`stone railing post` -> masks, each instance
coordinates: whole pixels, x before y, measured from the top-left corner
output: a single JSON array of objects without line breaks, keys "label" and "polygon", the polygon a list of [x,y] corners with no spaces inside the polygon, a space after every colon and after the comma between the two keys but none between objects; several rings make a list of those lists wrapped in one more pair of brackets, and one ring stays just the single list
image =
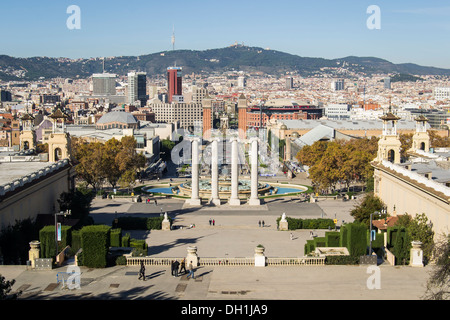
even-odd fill
[{"label": "stone railing post", "polygon": [[422,242],[418,241],[412,241],[412,247],[410,251],[410,266],[415,267],[423,267],[423,257]]},{"label": "stone railing post", "polygon": [[35,266],[35,260],[40,258],[40,242],[36,240],[31,242],[30,241],[29,259],[31,262],[31,266],[34,270]]},{"label": "stone railing post", "polygon": [[187,248],[186,267],[188,267],[191,262],[192,264],[192,265],[194,268],[198,266],[199,265],[199,261],[197,253],[197,247],[195,246],[190,246]]},{"label": "stone railing post", "polygon": [[262,246],[260,245],[255,248],[255,256],[254,254],[255,262],[255,266],[258,267],[265,267],[266,265],[266,258],[264,254],[265,248]]}]

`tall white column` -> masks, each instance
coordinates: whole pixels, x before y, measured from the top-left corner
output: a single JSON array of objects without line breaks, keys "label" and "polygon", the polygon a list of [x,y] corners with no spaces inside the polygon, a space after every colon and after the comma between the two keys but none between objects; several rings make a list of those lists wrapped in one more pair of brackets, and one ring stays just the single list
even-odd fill
[{"label": "tall white column", "polygon": [[239,175],[238,170],[239,166],[238,165],[238,139],[236,138],[232,138],[231,143],[231,162],[232,160],[231,167],[231,196],[229,200],[229,204],[233,206],[239,206],[240,202],[238,194]]},{"label": "tall white column", "polygon": [[192,141],[192,185],[191,183],[192,189],[191,198],[189,202],[190,205],[201,205],[201,200],[199,197],[199,139],[195,137]]},{"label": "tall white column", "polygon": [[261,203],[259,198],[258,197],[258,139],[253,137],[250,141],[251,145],[251,196],[249,200],[249,205],[260,205]]},{"label": "tall white column", "polygon": [[214,139],[212,143],[211,154],[211,173],[212,171],[211,180],[211,203],[215,205],[219,205],[221,204],[219,196],[219,187],[218,166],[219,166],[218,159],[218,139]]}]

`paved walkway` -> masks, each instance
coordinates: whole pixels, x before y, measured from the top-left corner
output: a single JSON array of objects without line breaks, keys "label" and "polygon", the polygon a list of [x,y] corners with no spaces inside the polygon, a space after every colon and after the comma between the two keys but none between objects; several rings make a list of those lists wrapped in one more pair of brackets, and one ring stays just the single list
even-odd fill
[{"label": "paved walkway", "polygon": [[[76,290],[63,289],[61,283],[56,285],[56,273],[66,271],[66,267],[45,271],[28,270],[23,266],[0,266],[0,272],[7,280],[16,279],[13,290],[22,290],[22,299],[120,299],[221,300],[225,299],[290,300],[343,299],[347,300],[368,299],[419,299],[424,294],[430,268],[394,267],[384,264],[379,266],[381,288],[372,290],[367,287],[367,280],[371,275],[366,266],[309,266],[287,267],[201,267],[196,270],[196,279],[187,280],[185,276],[174,278],[166,266],[149,266],[146,271],[147,281],[138,280],[139,267],[118,266],[104,269],[89,269],[81,266],[81,288]],[[161,212],[166,212],[174,218],[176,229],[171,231],[131,231],[132,237],[146,239],[149,245],[149,254],[158,257],[184,257],[188,246],[197,245],[199,257],[253,257],[255,246],[261,243],[266,247],[266,257],[302,257],[305,242],[309,237],[310,230],[293,230],[294,240],[290,239],[290,231],[276,231],[276,219],[285,211],[287,216],[308,218],[317,217],[336,218],[351,222],[350,210],[356,205],[354,201],[325,200],[314,204],[300,203],[296,200],[278,199],[266,203],[259,211],[247,210],[244,205],[238,209],[225,207],[212,210],[186,207],[181,200],[160,200],[157,205],[96,198],[92,207],[92,216],[96,222],[108,224],[117,216],[159,216]],[[258,220],[265,220],[265,227],[258,227]],[[215,226],[209,226],[209,218],[215,219]],[[324,230],[313,230],[318,236],[322,235]],[[186,228],[194,223],[196,228]]]},{"label": "paved walkway", "polygon": [[16,279],[13,291],[22,289],[21,299],[125,299],[129,300],[142,299],[219,300],[225,299],[290,300],[357,300],[362,299],[413,300],[420,299],[425,291],[425,284],[431,267],[420,268],[404,267],[395,267],[380,265],[380,289],[371,289],[366,285],[370,275],[366,266],[270,267],[199,267],[194,274],[196,278],[187,280],[185,275],[176,278],[171,275],[168,267],[154,266],[146,268],[146,281],[138,280],[139,267],[118,266],[104,269],[93,269],[81,268],[81,288],[71,290],[62,288],[62,283],[56,284],[56,273],[66,271],[64,267],[48,271],[28,271],[22,266],[0,266],[0,273],[8,279]]}]

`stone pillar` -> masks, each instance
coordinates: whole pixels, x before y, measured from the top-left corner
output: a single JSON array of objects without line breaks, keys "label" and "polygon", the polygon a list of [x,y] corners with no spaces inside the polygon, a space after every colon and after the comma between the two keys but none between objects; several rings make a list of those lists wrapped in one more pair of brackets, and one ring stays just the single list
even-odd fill
[{"label": "stone pillar", "polygon": [[285,213],[283,213],[281,219],[279,223],[279,230],[283,231],[287,231],[288,229],[288,222],[287,222]]},{"label": "stone pillar", "polygon": [[255,256],[254,254],[255,262],[255,266],[258,267],[265,267],[266,265],[266,258],[264,254],[265,248],[262,246],[257,246],[255,249]]},{"label": "stone pillar", "polygon": [[249,200],[249,205],[256,206],[260,206],[261,202],[258,196],[258,140],[257,138],[253,138],[250,140],[251,144],[251,196]]},{"label": "stone pillar", "polygon": [[163,221],[162,222],[162,230],[166,231],[170,231],[171,230],[170,226],[170,222],[167,215],[167,212],[165,212]]},{"label": "stone pillar", "polygon": [[197,252],[197,247],[195,246],[189,246],[187,249],[186,266],[187,269],[188,267],[191,262],[194,268],[198,266],[199,264]]},{"label": "stone pillar", "polygon": [[218,169],[219,165],[218,160],[219,155],[218,146],[218,139],[214,139],[212,143],[212,147],[211,154],[212,152],[211,161],[211,173],[212,171],[211,180],[211,203],[217,206],[221,204],[219,196],[219,180]]},{"label": "stone pillar", "polygon": [[31,262],[31,266],[34,270],[35,266],[35,260],[40,258],[40,242],[36,240],[31,242],[30,241],[29,259]]},{"label": "stone pillar", "polygon": [[423,267],[423,251],[421,248],[422,246],[422,242],[418,241],[412,241],[412,247],[410,251],[410,266],[415,267]]},{"label": "stone pillar", "polygon": [[231,162],[232,160],[231,167],[231,196],[229,200],[229,204],[233,206],[238,206],[240,205],[240,201],[238,193],[239,175],[238,168],[239,170],[238,161],[239,163],[238,152],[238,139],[236,138],[232,138],[231,143]]},{"label": "stone pillar", "polygon": [[199,139],[195,137],[192,141],[192,188],[191,199],[189,200],[189,204],[198,206],[201,205],[201,200],[199,197]]}]

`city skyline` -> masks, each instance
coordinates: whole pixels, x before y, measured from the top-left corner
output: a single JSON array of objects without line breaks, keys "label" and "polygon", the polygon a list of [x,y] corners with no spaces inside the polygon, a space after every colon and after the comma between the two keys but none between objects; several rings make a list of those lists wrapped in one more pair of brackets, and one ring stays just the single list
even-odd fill
[{"label": "city skyline", "polygon": [[[25,1],[2,4],[3,12],[7,12],[0,22],[0,28],[6,30],[7,40],[0,53],[16,57],[48,56],[53,57],[81,58],[119,56],[135,56],[172,50],[172,35],[175,28],[175,49],[200,50],[226,47],[236,42],[251,46],[269,48],[305,57],[315,57],[334,59],[349,56],[372,56],[388,60],[394,63],[411,63],[450,69],[450,60],[445,56],[450,46],[445,40],[450,29],[450,6],[443,1],[436,1],[431,4],[418,0],[405,3],[350,1],[311,3],[303,1],[277,1],[276,6],[268,0],[239,2],[233,0],[226,3],[213,3],[200,0],[185,2],[156,3],[137,0],[124,6],[118,1],[101,2],[73,1],[61,1],[55,4],[45,0],[38,3]],[[73,4],[80,8],[80,29],[71,30],[65,25],[71,14],[66,11]],[[373,4],[380,8],[380,29],[370,30],[366,24],[371,15],[367,10]]]}]

